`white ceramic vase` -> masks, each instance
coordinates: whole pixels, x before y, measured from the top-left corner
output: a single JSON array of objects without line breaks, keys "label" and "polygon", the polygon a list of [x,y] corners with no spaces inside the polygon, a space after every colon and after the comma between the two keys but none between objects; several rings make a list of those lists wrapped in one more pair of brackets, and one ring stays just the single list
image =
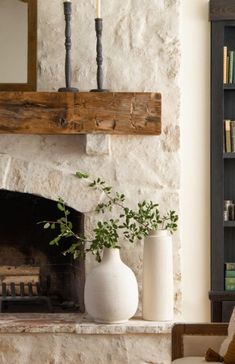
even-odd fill
[{"label": "white ceramic vase", "polygon": [[119,249],[109,249],[105,248],[104,250],[102,262],[91,271],[86,278],[85,289],[85,307],[87,312],[96,322],[112,324],[113,323],[122,323],[128,321],[136,312],[138,305],[138,287],[136,278],[131,269],[122,262]]},{"label": "white ceramic vase", "polygon": [[169,321],[173,320],[174,291],[173,284],[173,265],[172,242],[172,236],[165,230],[160,230],[156,231],[151,231],[144,241],[143,275],[143,319],[153,321]]}]

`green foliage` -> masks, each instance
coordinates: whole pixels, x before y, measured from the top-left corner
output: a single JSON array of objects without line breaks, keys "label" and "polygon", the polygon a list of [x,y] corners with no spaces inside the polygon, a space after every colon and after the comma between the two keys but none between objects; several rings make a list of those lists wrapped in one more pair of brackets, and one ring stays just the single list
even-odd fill
[{"label": "green foliage", "polygon": [[[72,224],[68,218],[70,213],[63,200],[59,198],[57,205],[58,210],[62,212],[62,217],[54,221],[45,221],[41,222],[44,228],[54,230],[58,225],[60,232],[49,244],[58,246],[63,238],[75,238],[76,242],[71,245],[63,254],[72,254],[75,259],[80,258],[85,258],[86,253],[90,252],[96,257],[97,261],[101,261],[101,254],[104,247],[109,248],[120,248],[118,242],[123,238],[132,243],[139,239],[139,240],[148,235],[150,230],[166,229],[172,234],[177,230],[178,216],[175,211],[170,211],[162,216],[160,215],[159,206],[151,201],[145,201],[138,203],[138,207],[136,211],[128,208],[125,204],[125,195],[113,191],[111,186],[107,185],[105,181],[100,178],[88,182],[90,188],[103,192],[105,196],[105,201],[99,204],[96,208],[96,213],[112,212],[114,206],[118,207],[120,211],[116,219],[111,218],[105,221],[99,221],[93,231],[94,237],[91,241],[85,237],[74,233]],[[80,179],[89,179],[89,174],[81,172],[76,172],[75,176]]]},{"label": "green foliage", "polygon": [[83,172],[77,171],[75,175],[77,176],[75,177],[81,178],[79,179],[85,178],[85,179],[89,177],[89,175],[88,174]]}]

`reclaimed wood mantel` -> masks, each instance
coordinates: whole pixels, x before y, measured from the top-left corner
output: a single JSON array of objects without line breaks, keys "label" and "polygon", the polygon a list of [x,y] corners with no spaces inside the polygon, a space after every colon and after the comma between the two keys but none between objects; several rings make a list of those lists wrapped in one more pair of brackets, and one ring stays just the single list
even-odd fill
[{"label": "reclaimed wood mantel", "polygon": [[51,135],[101,133],[106,134],[112,134],[159,135],[161,132],[161,95],[157,93],[90,93],[86,92],[76,93],[40,92],[0,92],[0,134],[42,134]]}]

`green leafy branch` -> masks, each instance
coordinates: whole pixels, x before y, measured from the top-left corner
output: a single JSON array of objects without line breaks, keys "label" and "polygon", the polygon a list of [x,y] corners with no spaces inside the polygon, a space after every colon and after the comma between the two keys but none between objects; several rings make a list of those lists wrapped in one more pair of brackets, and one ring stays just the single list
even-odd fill
[{"label": "green leafy branch", "polygon": [[69,253],[73,255],[75,259],[80,258],[84,258],[84,250],[87,239],[77,234],[73,230],[73,226],[72,222],[68,220],[68,216],[70,215],[70,211],[67,209],[65,204],[62,198],[59,198],[57,205],[58,210],[62,212],[64,215],[55,221],[43,221],[38,223],[43,225],[44,229],[48,229],[55,230],[59,226],[60,233],[52,240],[48,243],[52,246],[59,246],[62,239],[72,238],[76,238],[76,243],[73,243],[68,250],[64,251],[64,255]]},{"label": "green leafy branch", "polygon": [[[112,212],[114,205],[121,210],[116,219],[111,218],[105,221],[99,221],[93,231],[95,237],[91,240],[77,234],[73,230],[73,226],[68,217],[70,213],[61,197],[58,202],[57,207],[64,215],[55,221],[42,221],[44,228],[54,230],[58,225],[60,232],[50,243],[50,245],[60,245],[62,238],[75,238],[77,243],[72,243],[70,247],[63,254],[72,254],[74,258],[84,258],[86,253],[90,252],[95,255],[97,261],[101,261],[101,255],[104,247],[109,248],[120,248],[119,241],[124,238],[133,244],[136,240],[148,235],[150,230],[167,229],[172,235],[177,229],[178,216],[175,211],[170,211],[161,217],[158,204],[155,204],[151,201],[145,201],[138,203],[138,208],[136,211],[125,206],[125,195],[117,192],[113,192],[112,186],[107,185],[105,181],[100,178],[88,182],[89,187],[96,190],[99,190],[105,194],[105,201],[97,205],[96,209],[97,213]],[[78,172],[74,175],[80,179],[89,179],[88,173]]]},{"label": "green leafy branch", "polygon": [[[104,193],[107,199],[106,203],[101,203],[97,205],[96,210],[97,213],[101,212],[103,213],[108,210],[110,213],[112,210],[114,205],[124,208],[123,204],[125,201],[125,195],[117,192],[114,195],[112,191],[113,190],[111,186],[107,185],[105,181],[100,178],[98,178],[94,180],[89,182],[89,187],[90,187],[96,190],[99,190]],[[88,179],[89,177],[88,173],[76,172],[75,176],[80,179]]]}]

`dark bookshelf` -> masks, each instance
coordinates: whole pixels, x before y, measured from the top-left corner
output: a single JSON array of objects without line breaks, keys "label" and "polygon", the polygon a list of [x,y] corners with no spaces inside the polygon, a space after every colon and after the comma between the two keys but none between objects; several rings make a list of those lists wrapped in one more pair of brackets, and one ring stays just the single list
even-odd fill
[{"label": "dark bookshelf", "polygon": [[209,298],[211,302],[211,320],[214,322],[227,322],[235,305],[235,291],[225,291],[225,262],[235,262],[235,221],[224,221],[223,211],[224,209],[224,200],[235,200],[235,153],[223,153],[224,126],[224,119],[235,120],[235,84],[223,84],[223,77],[224,46],[227,46],[228,50],[235,50],[235,6],[231,6],[231,0],[210,0],[211,42],[211,286],[209,294]]}]

